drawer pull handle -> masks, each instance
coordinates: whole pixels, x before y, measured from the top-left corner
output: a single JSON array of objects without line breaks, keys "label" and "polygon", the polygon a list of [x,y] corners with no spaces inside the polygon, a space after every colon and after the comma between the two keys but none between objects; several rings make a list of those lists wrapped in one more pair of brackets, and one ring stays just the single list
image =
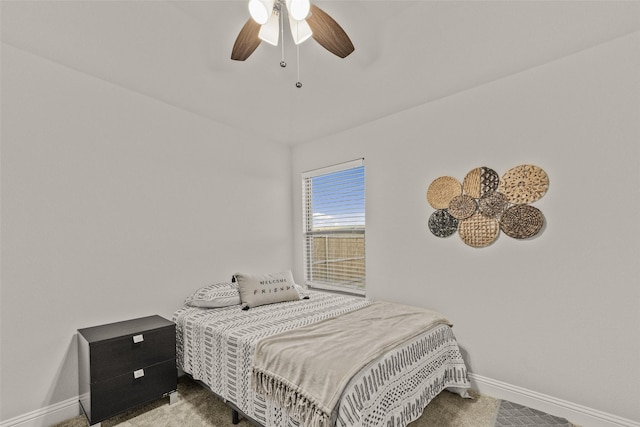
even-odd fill
[{"label": "drawer pull handle", "polygon": [[143,333],[138,335],[134,335],[133,338],[133,342],[135,343],[139,343],[143,341],[144,341]]},{"label": "drawer pull handle", "polygon": [[136,379],[140,378],[144,376],[144,369],[140,369],[133,372],[134,378]]}]

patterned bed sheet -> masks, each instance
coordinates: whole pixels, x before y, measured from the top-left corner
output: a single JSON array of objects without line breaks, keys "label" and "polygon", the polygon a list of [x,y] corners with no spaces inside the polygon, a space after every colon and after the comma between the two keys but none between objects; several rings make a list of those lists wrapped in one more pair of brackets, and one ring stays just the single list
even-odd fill
[{"label": "patterned bed sheet", "polygon": [[[251,382],[252,366],[256,345],[260,339],[368,306],[370,302],[361,298],[311,291],[309,299],[261,306],[245,311],[238,306],[213,309],[206,309],[185,306],[175,312],[173,318],[176,325],[178,363],[184,371],[205,384],[215,393],[236,406],[244,413],[264,426],[275,427],[302,427],[301,423],[291,417],[262,395],[254,392]],[[443,390],[447,389],[466,397],[466,391],[470,386],[467,376],[467,370],[451,328],[440,324],[387,353],[370,363],[351,379],[344,391],[339,404],[336,422],[337,427],[358,426],[378,426],[403,427],[420,416],[428,403]]]}]

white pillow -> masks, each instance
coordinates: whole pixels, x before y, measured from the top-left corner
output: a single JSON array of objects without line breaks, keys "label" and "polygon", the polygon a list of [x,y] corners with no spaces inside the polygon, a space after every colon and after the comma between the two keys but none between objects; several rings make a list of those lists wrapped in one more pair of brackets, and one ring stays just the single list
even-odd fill
[{"label": "white pillow", "polygon": [[241,302],[248,308],[279,302],[299,300],[300,296],[296,288],[291,271],[262,274],[236,273],[234,276],[239,288]]},{"label": "white pillow", "polygon": [[240,295],[237,284],[224,282],[206,286],[198,289],[185,300],[185,304],[195,307],[210,308],[218,308],[241,304]]}]

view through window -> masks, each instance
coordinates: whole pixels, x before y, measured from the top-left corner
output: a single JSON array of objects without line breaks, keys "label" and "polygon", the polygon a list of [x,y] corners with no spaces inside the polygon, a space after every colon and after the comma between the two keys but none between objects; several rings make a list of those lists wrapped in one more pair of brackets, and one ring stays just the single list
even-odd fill
[{"label": "view through window", "polygon": [[346,291],[364,294],[365,286],[365,178],[363,158],[362,159],[303,173],[303,203],[305,250],[305,276],[308,286]]}]

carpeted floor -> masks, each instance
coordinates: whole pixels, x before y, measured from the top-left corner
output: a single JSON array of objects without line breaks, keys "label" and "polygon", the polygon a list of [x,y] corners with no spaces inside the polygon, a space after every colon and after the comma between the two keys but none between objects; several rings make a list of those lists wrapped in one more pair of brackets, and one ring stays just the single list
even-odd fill
[{"label": "carpeted floor", "polygon": [[[428,405],[421,417],[409,426],[414,427],[500,427],[523,426],[540,427],[544,426],[567,427],[573,426],[567,420],[549,415],[532,409],[472,392],[473,399],[464,399],[452,393],[443,392]],[[230,409],[220,400],[187,377],[181,377],[178,383],[178,401],[172,405],[168,405],[168,397],[135,410],[102,422],[102,427],[144,427],[148,426],[161,427],[233,427]],[[89,425],[84,416],[79,416],[53,426],[57,427],[85,427]],[[252,426],[245,419],[236,426],[247,427]]]}]

